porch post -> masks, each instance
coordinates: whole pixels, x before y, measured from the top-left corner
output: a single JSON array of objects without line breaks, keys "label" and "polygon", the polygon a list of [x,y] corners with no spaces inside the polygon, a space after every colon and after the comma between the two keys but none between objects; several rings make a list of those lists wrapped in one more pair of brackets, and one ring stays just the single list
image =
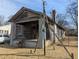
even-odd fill
[{"label": "porch post", "polygon": [[44,39],[46,39],[46,29],[45,24],[43,19],[41,19],[43,18],[39,19],[39,33],[38,46],[40,48],[44,48]]},{"label": "porch post", "polygon": [[13,21],[11,24],[11,31],[10,38],[11,38],[10,42],[10,46],[12,46],[13,40],[14,38],[15,40],[16,32],[16,25]]}]

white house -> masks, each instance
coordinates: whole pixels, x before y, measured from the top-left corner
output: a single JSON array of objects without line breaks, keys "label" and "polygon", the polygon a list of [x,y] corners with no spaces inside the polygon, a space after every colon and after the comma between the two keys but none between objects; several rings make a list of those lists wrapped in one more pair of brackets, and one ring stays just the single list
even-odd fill
[{"label": "white house", "polygon": [[6,25],[0,26],[0,34],[5,34],[10,35],[11,33],[11,24]]}]

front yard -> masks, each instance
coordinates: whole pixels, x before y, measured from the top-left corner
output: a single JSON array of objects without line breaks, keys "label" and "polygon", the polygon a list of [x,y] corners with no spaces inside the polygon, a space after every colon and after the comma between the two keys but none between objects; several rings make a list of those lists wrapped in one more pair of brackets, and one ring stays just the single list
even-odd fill
[{"label": "front yard", "polygon": [[[43,51],[45,50],[41,49],[37,49],[35,53],[33,53],[34,49],[29,48],[31,49],[25,48],[10,48],[0,47],[0,59],[72,59],[70,57],[62,46],[56,46],[55,44],[55,50],[53,50],[53,46],[46,47],[46,55],[45,57]],[[77,59],[78,59],[78,47],[77,46],[73,46],[73,45],[77,44],[77,41],[70,41],[69,45],[70,43],[70,46],[66,46],[66,47],[69,51],[70,53],[74,53],[74,58]],[[69,42],[65,41],[64,44],[67,44]],[[71,45],[72,45],[72,46],[71,46]]]}]

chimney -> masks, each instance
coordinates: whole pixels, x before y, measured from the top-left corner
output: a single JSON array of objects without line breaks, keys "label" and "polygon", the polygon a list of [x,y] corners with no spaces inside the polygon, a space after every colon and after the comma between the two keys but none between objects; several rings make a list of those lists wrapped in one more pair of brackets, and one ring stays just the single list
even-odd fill
[{"label": "chimney", "polygon": [[55,23],[56,11],[54,10],[52,10],[52,18],[54,22]]}]

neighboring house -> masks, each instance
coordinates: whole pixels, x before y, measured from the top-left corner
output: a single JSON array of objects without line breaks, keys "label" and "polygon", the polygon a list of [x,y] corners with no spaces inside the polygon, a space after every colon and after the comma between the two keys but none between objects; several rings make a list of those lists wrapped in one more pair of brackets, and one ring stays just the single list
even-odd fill
[{"label": "neighboring house", "polygon": [[[44,40],[45,38],[47,43],[45,44],[51,44],[47,41],[53,42],[53,39],[55,39],[54,33],[52,32],[48,26],[48,25],[45,21],[44,23],[45,19],[44,21],[42,17],[43,15],[43,13],[32,10],[24,7],[23,7],[8,21],[11,22],[11,39],[10,44],[14,46],[18,46],[21,47],[19,46],[26,47],[36,47],[36,43],[38,48],[43,48],[44,46]],[[60,37],[65,35],[62,34],[64,33],[64,29],[60,26],[59,25],[54,23],[52,20],[53,19],[50,19],[47,15],[48,22],[50,23],[49,26],[53,29],[54,29],[56,34],[61,36],[59,37],[62,38]],[[16,45],[14,42],[14,41],[18,43]],[[56,43],[58,41],[56,38]]]},{"label": "neighboring house", "polygon": [[7,25],[0,26],[0,35],[5,34],[6,35],[10,35],[11,33],[11,24],[7,24]]}]

